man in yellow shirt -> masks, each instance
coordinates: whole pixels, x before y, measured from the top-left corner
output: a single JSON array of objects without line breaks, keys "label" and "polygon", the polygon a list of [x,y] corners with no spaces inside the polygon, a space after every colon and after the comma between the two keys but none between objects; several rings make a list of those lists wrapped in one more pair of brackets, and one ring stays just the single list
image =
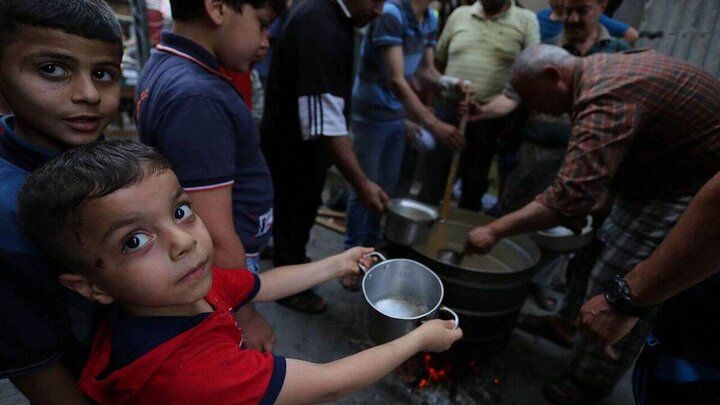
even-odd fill
[{"label": "man in yellow shirt", "polygon": [[[539,27],[536,15],[531,11],[517,7],[512,0],[480,0],[474,4],[457,8],[449,17],[438,42],[435,54],[440,70],[449,76],[470,80],[477,89],[475,100],[480,103],[486,103],[501,92],[510,75],[510,69],[516,57],[523,49],[539,43]],[[482,208],[482,197],[488,187],[487,176],[500,132],[504,127],[506,120],[501,118],[468,124],[466,131],[466,147],[461,161],[460,174],[463,184],[459,207],[477,211]],[[441,146],[429,157],[428,172],[424,177],[426,181],[418,199],[435,205],[441,198],[451,155],[449,148]],[[443,100],[437,108],[438,116],[446,122],[457,120],[454,100]]]}]

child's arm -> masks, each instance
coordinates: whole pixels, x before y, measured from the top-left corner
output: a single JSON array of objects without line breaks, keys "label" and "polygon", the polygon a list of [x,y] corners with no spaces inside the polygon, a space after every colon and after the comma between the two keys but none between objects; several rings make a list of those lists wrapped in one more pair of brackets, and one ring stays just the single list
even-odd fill
[{"label": "child's arm", "polygon": [[356,247],[334,256],[307,264],[284,266],[259,274],[261,285],[260,289],[253,301],[257,302],[274,301],[308,289],[326,281],[348,274],[354,274],[358,272],[358,262],[362,259],[370,262],[369,258],[363,259],[364,256],[372,252],[372,248]]},{"label": "child's arm", "polygon": [[368,349],[354,355],[326,364],[318,364],[297,360],[287,359],[287,366],[285,380],[277,400],[276,404],[297,404],[322,402],[336,400],[368,386],[383,377],[416,353],[422,351],[438,352],[446,350],[456,341],[462,337],[462,330],[452,328],[456,325],[451,321],[433,320],[428,322],[404,336],[391,342]]}]

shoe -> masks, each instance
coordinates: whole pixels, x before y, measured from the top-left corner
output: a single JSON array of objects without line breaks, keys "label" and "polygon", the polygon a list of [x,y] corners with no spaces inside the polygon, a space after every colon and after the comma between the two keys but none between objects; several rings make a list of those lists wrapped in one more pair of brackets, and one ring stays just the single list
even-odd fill
[{"label": "shoe", "polygon": [[591,384],[587,383],[568,373],[556,380],[552,381],[544,386],[543,393],[548,400],[553,403],[559,405],[590,405],[597,404],[609,395],[607,391]]},{"label": "shoe", "polygon": [[279,304],[303,313],[312,314],[319,314],[324,313],[327,309],[327,303],[319,296],[311,290],[307,290],[300,293],[275,301]]},{"label": "shoe", "polygon": [[571,348],[574,340],[575,330],[569,330],[569,326],[562,325],[560,320],[552,316],[542,316],[526,315],[518,323],[517,327],[526,332],[546,339],[563,348]]}]

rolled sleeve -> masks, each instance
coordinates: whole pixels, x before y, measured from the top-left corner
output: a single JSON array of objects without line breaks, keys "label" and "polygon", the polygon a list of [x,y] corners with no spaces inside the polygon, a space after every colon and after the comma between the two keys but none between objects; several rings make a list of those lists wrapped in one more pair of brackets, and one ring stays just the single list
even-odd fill
[{"label": "rolled sleeve", "polygon": [[587,215],[604,192],[626,156],[634,137],[638,111],[637,106],[622,100],[606,97],[586,103],[587,107],[583,109],[575,116],[572,126],[572,135],[570,139],[565,160],[554,183],[541,194],[535,200],[555,210],[564,217],[579,217]]}]

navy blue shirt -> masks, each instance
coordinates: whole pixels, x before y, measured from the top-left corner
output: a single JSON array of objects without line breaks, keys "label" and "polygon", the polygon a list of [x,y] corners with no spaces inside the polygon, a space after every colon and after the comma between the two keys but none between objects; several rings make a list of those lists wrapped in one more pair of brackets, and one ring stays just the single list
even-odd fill
[{"label": "navy blue shirt", "polygon": [[[17,215],[17,196],[28,174],[58,153],[33,145],[14,131],[14,116],[0,117],[0,323],[0,379],[25,374],[47,366],[57,361],[65,354],[74,335],[71,325],[81,323],[76,338],[89,339],[87,335],[81,336],[91,328],[93,305],[61,285],[57,280],[59,271],[30,241],[20,227]],[[75,364],[84,359],[70,359]]]},{"label": "navy blue shirt", "polygon": [[[328,135],[325,130],[329,121],[340,121],[349,117],[353,69],[354,29],[351,19],[344,14],[335,0],[297,0],[288,11],[282,26],[281,34],[275,46],[266,95],[266,101],[262,124],[263,144],[265,152],[298,162],[303,162],[310,159],[316,160],[324,157],[321,143],[304,141],[300,115],[310,115],[305,120],[311,123],[313,135]],[[327,111],[321,100],[323,94],[343,99],[343,107],[340,113]],[[305,97],[314,106],[303,113],[299,99]],[[346,121],[343,130],[347,134]],[[318,136],[309,138],[317,140]]]},{"label": "navy blue shirt", "polygon": [[382,49],[391,46],[401,46],[403,51],[404,67],[404,75],[408,78],[414,74],[420,65],[427,48],[433,48],[437,43],[436,39],[438,20],[434,13],[428,8],[423,19],[420,23],[413,12],[411,0],[388,0],[384,6],[382,15],[373,20],[360,45],[361,62],[359,72],[353,88],[353,112],[368,118],[382,120],[400,119],[404,116],[403,106],[389,86],[389,76],[382,55]]},{"label": "navy blue shirt", "polygon": [[233,217],[235,229],[248,253],[257,253],[268,240],[271,234],[273,192],[269,170],[259,147],[260,138],[256,124],[240,95],[231,83],[215,71],[221,69],[218,60],[201,46],[182,36],[164,32],[161,45],[182,53],[194,61],[166,52],[154,50],[142,73],[136,92],[138,130],[142,142],[154,147],[169,160],[183,188],[189,191],[199,191],[232,185]]}]

